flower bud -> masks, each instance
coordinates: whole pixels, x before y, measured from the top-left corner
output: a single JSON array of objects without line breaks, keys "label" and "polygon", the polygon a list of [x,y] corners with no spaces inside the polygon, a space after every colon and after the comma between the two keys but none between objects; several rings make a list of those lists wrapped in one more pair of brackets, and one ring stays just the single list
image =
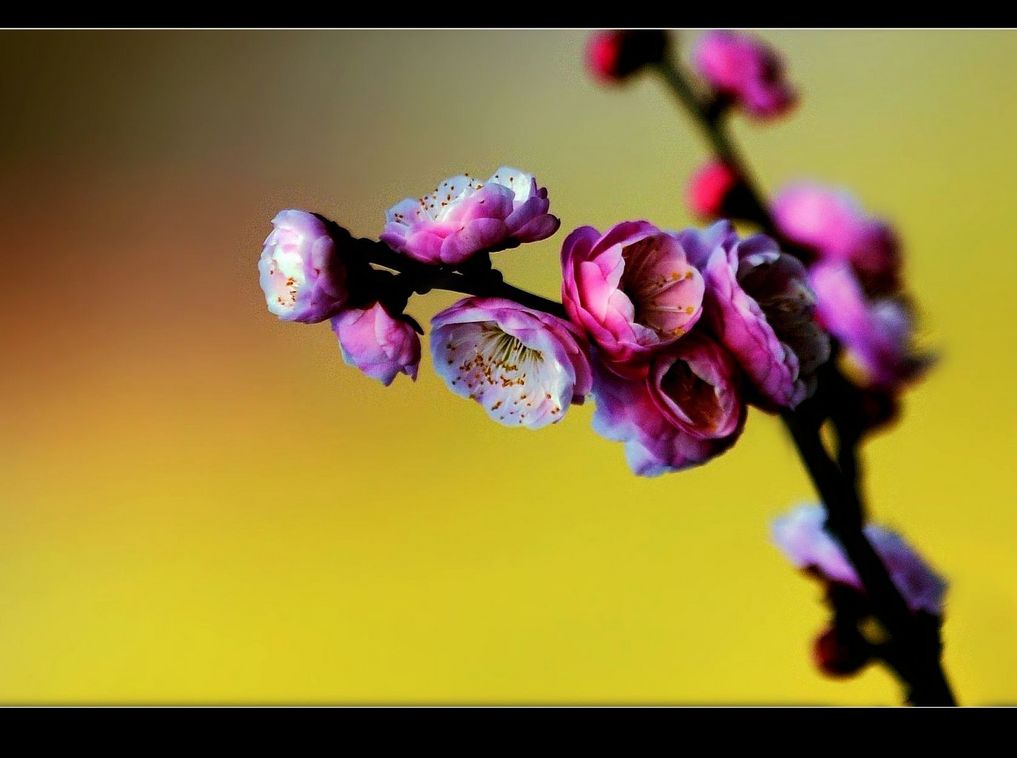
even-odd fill
[{"label": "flower bud", "polygon": [[348,308],[332,319],[332,327],[338,339],[344,361],[388,387],[399,373],[403,373],[415,380],[420,360],[421,348],[419,337],[406,319],[391,316],[384,306],[377,302],[367,308]]},{"label": "flower bud", "polygon": [[668,48],[668,34],[661,30],[605,30],[592,34],[586,47],[586,58],[587,66],[593,76],[602,83],[616,83],[627,79],[647,65],[656,63],[662,60]]},{"label": "flower bud", "polygon": [[831,626],[819,634],[813,643],[813,660],[822,673],[828,676],[838,678],[852,675],[860,671],[870,661],[870,652],[868,644],[858,632]]},{"label": "flower bud", "polygon": [[715,219],[736,214],[730,213],[731,198],[739,183],[738,175],[723,161],[710,161],[699,168],[690,180],[686,192],[688,205],[697,216],[706,219]]}]

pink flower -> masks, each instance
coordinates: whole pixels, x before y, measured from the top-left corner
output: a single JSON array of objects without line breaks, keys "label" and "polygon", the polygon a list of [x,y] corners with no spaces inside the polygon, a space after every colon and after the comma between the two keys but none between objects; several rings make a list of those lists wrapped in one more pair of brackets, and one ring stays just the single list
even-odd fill
[{"label": "pink flower", "polygon": [[395,250],[424,263],[454,265],[462,263],[478,252],[500,250],[551,236],[559,228],[560,220],[548,213],[549,203],[546,188],[539,188],[533,176],[503,165],[486,183],[465,175],[447,178],[429,195],[419,198],[407,198],[391,207],[386,214],[386,225],[380,239]]},{"label": "pink flower", "polygon": [[338,339],[344,361],[388,387],[399,373],[404,373],[415,381],[420,360],[421,348],[419,338],[410,323],[402,318],[394,318],[380,303],[376,302],[366,309],[356,308],[345,309],[331,320],[332,328]]},{"label": "pink flower", "polygon": [[591,370],[583,338],[571,324],[552,315],[530,309],[507,299],[471,297],[462,300],[432,318],[431,349],[434,366],[452,392],[478,402],[492,419],[506,425],[536,429],[559,421],[572,403],[581,404],[592,386]]},{"label": "pink flower", "polygon": [[586,61],[588,69],[594,77],[603,83],[612,84],[627,79],[647,65],[661,61],[668,47],[668,37],[666,32],[659,30],[605,30],[591,34],[586,49]]},{"label": "pink flower", "polygon": [[898,240],[890,225],[865,213],[856,200],[848,192],[809,183],[797,183],[784,188],[774,200],[772,209],[775,222],[780,232],[787,240],[812,250],[821,261],[850,261],[868,293],[891,292],[899,288],[901,260]]},{"label": "pink flower", "polygon": [[283,320],[310,323],[319,322],[338,312],[347,299],[346,270],[336,251],[335,243],[325,223],[313,214],[298,210],[283,210],[272,221],[274,228],[265,240],[259,263],[260,281],[269,311]]},{"label": "pink flower", "polygon": [[706,163],[692,176],[687,189],[687,203],[696,215],[706,219],[714,219],[725,214],[732,193],[739,184],[739,177],[725,162],[714,160]]},{"label": "pink flower", "polygon": [[[845,585],[864,592],[864,587],[840,545],[824,528],[825,512],[819,505],[806,505],[775,521],[773,527],[773,540],[796,567],[815,571],[826,581]],[[899,535],[880,526],[870,524],[864,527],[864,532],[887,569],[893,582],[913,612],[924,611],[933,615],[942,615],[946,584]]]},{"label": "pink flower", "polygon": [[719,95],[729,98],[741,107],[750,115],[760,119],[767,119],[783,114],[795,104],[798,96],[785,78],[782,60],[768,45],[749,35],[728,31],[705,32],[700,38],[693,55],[696,68]]},{"label": "pink flower", "polygon": [[830,356],[829,338],[813,319],[815,301],[804,266],[795,258],[781,252],[774,241],[763,235],[755,235],[740,240],[729,222],[720,221],[704,231],[689,229],[676,235],[693,263],[702,271],[706,281],[706,312],[711,329],[734,356],[750,380],[758,396],[757,401],[765,408],[794,407],[811,394],[814,387],[813,374]]},{"label": "pink flower", "polygon": [[868,300],[849,263],[819,262],[810,268],[810,280],[817,297],[817,314],[820,324],[842,343],[849,357],[864,373],[868,386],[889,390],[894,390],[919,378],[932,363],[931,356],[916,352],[913,346],[913,319],[906,301],[898,297],[882,297]]},{"label": "pink flower", "polygon": [[702,275],[690,264],[679,240],[645,221],[630,221],[615,225],[604,234],[589,226],[575,229],[564,242],[561,255],[563,273],[562,300],[570,319],[587,331],[600,348],[604,359],[612,363],[612,369],[624,374],[638,373],[644,369],[630,364],[635,360],[645,361],[652,352],[674,342],[687,333],[701,316],[704,287]]},{"label": "pink flower", "polygon": [[594,381],[595,412],[593,421],[594,429],[608,439],[624,442],[628,464],[635,474],[653,476],[698,465],[730,448],[742,431],[746,409],[739,395],[736,364],[723,348],[704,335],[694,332],[652,357],[646,375],[641,378],[623,378],[599,365],[595,366]]}]

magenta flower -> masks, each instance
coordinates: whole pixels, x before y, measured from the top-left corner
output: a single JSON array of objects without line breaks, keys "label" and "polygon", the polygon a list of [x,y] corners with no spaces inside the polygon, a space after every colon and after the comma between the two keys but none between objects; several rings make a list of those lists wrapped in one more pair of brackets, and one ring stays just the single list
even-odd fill
[{"label": "magenta flower", "polygon": [[586,58],[587,68],[596,79],[607,84],[620,82],[627,79],[647,65],[661,61],[668,47],[668,37],[666,32],[659,30],[605,30],[591,34],[586,49]]},{"label": "magenta flower", "polygon": [[742,431],[746,409],[738,390],[737,369],[733,360],[723,348],[704,335],[694,332],[651,358],[646,376],[639,378],[624,378],[598,364],[594,370],[595,412],[593,422],[594,430],[608,439],[624,442],[627,461],[633,472],[642,476],[653,476],[698,465],[730,448]]},{"label": "magenta flower", "polygon": [[[819,505],[805,505],[776,520],[773,526],[773,540],[797,568],[813,571],[826,581],[848,586],[864,592],[864,587],[840,545],[824,528],[825,512]],[[885,565],[892,580],[913,612],[922,611],[935,615],[942,615],[946,583],[898,534],[874,524],[868,524],[863,529],[875,551]]]},{"label": "magenta flower", "polygon": [[419,337],[407,320],[392,316],[381,303],[376,302],[365,309],[357,308],[345,309],[331,320],[332,328],[338,339],[344,361],[388,387],[399,373],[404,373],[415,381],[420,360],[421,350]]},{"label": "magenta flower", "polygon": [[714,160],[708,162],[698,169],[690,180],[686,192],[688,205],[697,216],[706,219],[714,219],[726,214],[732,194],[740,182],[737,175],[725,162]]},{"label": "magenta flower", "polygon": [[775,51],[759,39],[742,33],[717,30],[703,34],[696,45],[693,56],[696,68],[719,95],[728,98],[752,116],[761,119],[769,119],[785,113],[796,103],[797,94],[785,78],[783,63]]},{"label": "magenta flower", "polygon": [[810,280],[817,297],[816,311],[820,324],[842,343],[849,357],[863,372],[868,386],[886,390],[894,390],[919,378],[933,362],[932,356],[919,353],[913,347],[914,322],[906,301],[898,297],[867,298],[849,263],[820,263],[810,267]]},{"label": "magenta flower", "polygon": [[852,264],[867,292],[877,293],[892,292],[899,287],[901,260],[898,240],[892,228],[885,222],[866,213],[848,192],[810,183],[797,183],[784,188],[774,200],[772,209],[775,222],[780,232],[787,240],[812,250],[820,261],[846,261]]},{"label": "magenta flower", "polygon": [[503,165],[486,183],[465,175],[447,178],[429,195],[419,198],[407,198],[391,207],[386,214],[386,225],[380,239],[395,250],[424,263],[454,265],[462,263],[478,252],[500,250],[551,236],[559,227],[560,219],[548,213],[549,203],[546,188],[539,188],[533,176]]},{"label": "magenta flower", "polygon": [[592,387],[591,369],[583,338],[571,324],[549,314],[532,310],[505,298],[465,298],[433,317],[430,344],[434,366],[452,392],[478,402],[492,419],[506,425],[536,429],[559,421],[572,403],[581,404]]},{"label": "magenta flower", "polygon": [[815,301],[804,266],[795,258],[781,252],[774,241],[762,234],[739,239],[730,222],[720,221],[704,231],[689,229],[678,233],[677,237],[693,262],[703,273],[707,284],[706,299],[707,318],[714,333],[734,356],[754,387],[758,401],[764,408],[794,407],[811,394],[814,387],[814,372],[830,355],[829,338],[814,320]]},{"label": "magenta flower", "polygon": [[269,311],[283,320],[310,323],[319,322],[338,312],[348,297],[346,286],[347,275],[345,267],[337,254],[335,243],[325,223],[315,215],[299,210],[283,210],[272,220],[273,230],[266,238],[259,262],[260,282]]},{"label": "magenta flower", "polygon": [[655,350],[672,343],[688,332],[701,316],[704,287],[703,277],[689,262],[685,251],[677,239],[645,221],[630,221],[617,224],[602,235],[592,227],[579,227],[564,240],[561,256],[563,273],[562,300],[570,319],[587,331],[601,349],[602,357],[611,363],[613,370],[623,374],[640,373],[643,369],[630,364],[634,360],[644,360]]}]

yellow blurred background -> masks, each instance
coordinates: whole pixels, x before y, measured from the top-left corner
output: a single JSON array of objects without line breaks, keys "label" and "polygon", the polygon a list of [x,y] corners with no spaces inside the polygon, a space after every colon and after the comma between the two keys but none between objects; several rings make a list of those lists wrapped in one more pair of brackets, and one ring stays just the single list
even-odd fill
[{"label": "yellow blurred background", "polygon": [[[553,297],[558,287],[557,249],[567,229],[641,217],[672,228],[691,222],[682,202],[683,182],[707,152],[654,80],[606,90],[590,82],[582,67],[583,32],[67,32],[4,32],[0,38],[0,196],[4,238],[0,392],[0,703],[800,703],[896,704],[899,688],[881,668],[842,682],[822,678],[809,662],[810,641],[826,619],[818,588],[795,573],[769,541],[769,520],[813,493],[776,419],[754,412],[739,446],[703,469],[643,481],[628,473],[620,446],[592,434],[588,405],[541,433],[496,427],[477,406],[448,393],[425,359],[416,385],[401,377],[388,389],[343,365],[329,325],[283,324],[267,313],[258,284],[256,260],[275,211],[294,206],[323,212],[363,235],[377,235],[389,204],[462,170],[481,175],[506,162],[532,172],[549,188],[562,233],[496,258],[510,280]],[[1017,169],[1011,126],[1017,119],[1017,34],[1010,32],[787,32],[762,33],[785,53],[803,102],[792,118],[766,127],[738,122],[736,132],[767,188],[807,175],[853,188],[868,208],[895,219],[907,244],[909,283],[924,311],[926,342],[942,351],[942,363],[906,400],[904,423],[866,448],[869,494],[879,520],[900,528],[950,580],[945,662],[963,704],[1017,703],[1017,515],[1012,496],[1017,259],[1011,242]],[[423,323],[455,297],[444,292],[413,301],[409,311]]]}]

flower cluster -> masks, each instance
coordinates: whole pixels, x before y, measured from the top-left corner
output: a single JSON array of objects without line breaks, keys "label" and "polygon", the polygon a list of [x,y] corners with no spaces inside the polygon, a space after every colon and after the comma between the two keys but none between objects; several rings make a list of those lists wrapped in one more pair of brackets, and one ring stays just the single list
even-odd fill
[{"label": "flower cluster", "polygon": [[[630,467],[638,474],[653,475],[697,465],[730,448],[743,428],[748,402],[768,410],[794,407],[812,392],[814,372],[829,354],[829,340],[813,319],[814,300],[803,265],[762,234],[741,238],[725,220],[703,230],[665,231],[644,220],[620,222],[603,233],[586,225],[566,236],[561,249],[563,318],[499,297],[468,297],[432,318],[430,344],[434,367],[452,392],[477,402],[495,422],[534,429],[559,421],[570,407],[592,394],[597,400],[593,427],[609,439],[624,442]],[[280,213],[262,254],[262,282],[270,309],[282,318],[311,322],[330,318],[345,361],[388,386],[400,372],[416,378],[421,346],[412,322],[366,278],[357,275],[325,221],[299,210]],[[506,243],[545,236],[556,229],[559,221],[548,213],[547,192],[528,174],[501,167],[490,182],[466,186],[458,176],[438,185],[446,200],[425,197],[411,216],[406,200],[391,208],[381,238],[393,251],[415,261],[452,271]]]},{"label": "flower cluster", "polygon": [[[872,609],[866,589],[839,542],[825,529],[826,513],[819,505],[804,505],[773,521],[772,539],[793,565],[821,583],[825,591],[825,596],[834,613],[834,622],[819,634],[814,643],[813,658],[820,670],[831,676],[845,676],[858,672],[874,655],[874,645],[863,632],[866,620],[872,616]],[[942,618],[947,584],[899,534],[878,525],[869,524],[863,528],[865,534],[911,612],[936,620]]]},{"label": "flower cluster", "polygon": [[[773,527],[773,540],[796,567],[807,571],[824,583],[835,584],[859,593],[865,593],[863,585],[840,545],[824,528],[826,516],[823,508],[815,505],[803,505],[775,521]],[[935,616],[942,615],[946,583],[897,533],[874,524],[869,524],[863,530],[887,569],[893,582],[913,612],[923,612]]]},{"label": "flower cluster", "polygon": [[[652,476],[700,465],[733,447],[745,427],[749,405],[771,413],[793,410],[825,388],[801,413],[787,416],[799,444],[796,422],[805,418],[817,436],[821,421],[832,421],[840,450],[829,462],[851,487],[856,468],[844,447],[895,416],[898,392],[921,375],[931,360],[914,348],[914,316],[902,287],[900,244],[890,224],[867,213],[847,192],[809,183],[791,184],[768,203],[756,195],[751,177],[725,138],[723,119],[736,111],[761,121],[787,113],[798,101],[778,54],[755,37],[726,30],[703,34],[691,54],[695,77],[687,77],[669,59],[670,43],[664,31],[613,30],[594,33],[587,48],[587,66],[600,82],[619,83],[646,69],[659,72],[714,138],[718,156],[695,173],[687,189],[687,205],[708,227],[670,230],[641,219],[621,221],[604,230],[582,225],[564,236],[560,247],[561,303],[543,299],[505,284],[490,254],[549,238],[560,229],[546,189],[529,173],[503,165],[484,182],[464,173],[438,182],[430,193],[391,205],[377,240],[355,240],[333,221],[302,210],[284,210],[274,218],[258,264],[267,309],[283,321],[330,322],[344,361],[388,387],[400,373],[416,379],[421,358],[420,327],[405,311],[411,296],[440,288],[471,294],[431,318],[429,343],[432,366],[451,392],[478,404],[490,419],[510,427],[537,429],[560,422],[571,406],[594,400],[592,427],[605,438],[623,443],[627,464],[637,475]],[[863,635],[863,621],[880,614],[843,546],[826,529],[823,508],[806,506],[775,522],[772,538],[794,564],[822,582],[834,611],[832,624],[815,639],[814,658],[821,669],[831,675],[853,674],[873,658],[874,644]],[[895,533],[871,524],[863,531],[910,611],[904,618],[939,620],[943,613],[944,581]],[[741,233],[731,220],[747,222],[762,233]],[[833,357],[843,358],[851,378],[842,376]]]},{"label": "flower cluster", "polygon": [[901,290],[901,258],[898,237],[885,221],[868,215],[847,192],[810,183],[788,185],[773,201],[774,222],[782,237],[804,249],[810,257],[810,281],[817,295],[817,314],[824,328],[839,341],[864,388],[892,396],[922,375],[932,359],[914,348],[915,321],[910,301]]},{"label": "flower cluster", "polygon": [[327,223],[317,215],[299,210],[284,210],[273,219],[273,229],[265,241],[259,262],[260,281],[269,311],[283,320],[315,323],[330,319],[345,361],[388,386],[400,372],[415,379],[420,358],[420,340],[409,321],[376,300],[363,301],[365,293],[352,293],[349,285],[351,277],[347,256]]}]

